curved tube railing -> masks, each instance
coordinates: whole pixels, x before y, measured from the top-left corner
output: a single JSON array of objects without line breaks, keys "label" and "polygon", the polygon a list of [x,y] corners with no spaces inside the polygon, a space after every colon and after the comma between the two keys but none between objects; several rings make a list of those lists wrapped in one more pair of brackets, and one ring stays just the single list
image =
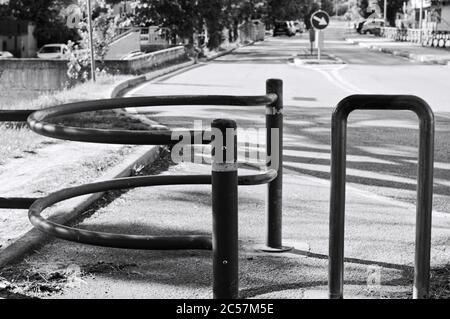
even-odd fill
[{"label": "curved tube railing", "polygon": [[[212,175],[172,176],[151,176],[124,178],[83,185],[58,191],[42,198],[0,198],[0,208],[29,208],[29,220],[36,228],[49,235],[74,242],[116,248],[161,250],[196,249],[213,250],[213,293],[216,298],[236,298],[238,294],[237,185],[247,185],[268,184],[268,246],[274,250],[281,249],[281,213],[282,191],[281,177],[282,157],[282,147],[278,147],[271,155],[273,147],[282,145],[282,80],[267,80],[266,95],[258,96],[165,96],[124,98],[81,102],[66,104],[35,111],[31,110],[19,111],[0,111],[0,121],[26,121],[31,130],[42,135],[59,139],[97,143],[143,145],[171,145],[179,142],[177,134],[170,130],[154,131],[110,130],[65,126],[51,122],[58,117],[86,112],[119,108],[186,105],[266,106],[266,120],[268,144],[267,151],[268,158],[277,165],[277,169],[269,169],[261,174],[238,176],[236,122],[228,120],[213,120],[211,129],[213,138],[203,138],[205,131],[190,131],[193,143],[212,144]],[[77,196],[119,189],[167,185],[185,185],[196,184],[212,185],[212,198],[213,226],[212,237],[200,235],[174,236],[146,236],[98,232],[74,228],[56,223],[41,216],[42,211],[52,205]],[[230,129],[234,135],[232,146],[228,145],[229,141],[226,137]],[[274,134],[273,129],[280,130],[279,134]],[[272,135],[279,137],[272,141]]]},{"label": "curved tube railing", "polygon": [[[55,117],[93,111],[107,110],[117,108],[143,107],[162,106],[191,105],[219,105],[242,106],[258,106],[270,104],[277,100],[277,94],[269,94],[262,96],[244,96],[240,97],[232,96],[165,96],[143,97],[109,99],[79,102],[62,105],[48,108],[34,112],[29,116],[27,121],[30,129],[39,134],[50,137],[61,139],[84,142],[115,144],[144,145],[169,145],[177,143],[179,141],[172,138],[172,131],[143,131],[121,130],[112,130],[72,127],[50,123],[48,120],[54,119]],[[206,144],[210,143],[210,140],[203,140],[203,132],[199,132],[191,131],[192,141],[196,135],[201,135],[200,139]]]},{"label": "curved tube railing", "polygon": [[[78,229],[58,224],[44,218],[40,215],[45,209],[57,203],[75,197],[95,193],[113,190],[153,186],[182,185],[211,185],[211,175],[179,175],[177,176],[151,176],[124,178],[88,184],[76,187],[64,189],[37,200],[32,204],[29,210],[29,218],[31,222],[35,227],[49,235],[74,242],[107,247],[134,249],[161,250],[190,249],[212,249],[210,237],[193,235],[187,236],[142,236],[97,232]],[[265,173],[238,177],[238,185],[253,185],[264,184],[269,182],[276,178],[277,172],[274,170],[270,170]]]}]

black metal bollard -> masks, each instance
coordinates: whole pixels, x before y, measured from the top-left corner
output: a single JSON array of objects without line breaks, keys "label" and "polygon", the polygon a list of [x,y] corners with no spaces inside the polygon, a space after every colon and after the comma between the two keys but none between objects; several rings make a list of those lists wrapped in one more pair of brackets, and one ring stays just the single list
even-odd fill
[{"label": "black metal bollard", "polygon": [[282,112],[283,108],[283,84],[282,80],[276,79],[269,79],[266,83],[266,94],[276,94],[278,98],[274,103],[270,104],[266,107],[266,152],[267,158],[271,160],[267,165],[272,168],[277,170],[278,175],[273,181],[268,184],[267,203],[266,207],[267,223],[267,233],[266,244],[269,248],[268,251],[282,251],[291,249],[282,247],[282,194],[283,172],[283,116]]},{"label": "black metal bollard", "polygon": [[238,298],[238,188],[237,155],[237,144],[236,125],[235,121],[223,119],[216,119],[211,124],[213,138],[212,145],[212,156],[213,160],[212,167],[212,205],[213,227],[212,241],[213,253],[213,296],[217,299],[231,299]]}]

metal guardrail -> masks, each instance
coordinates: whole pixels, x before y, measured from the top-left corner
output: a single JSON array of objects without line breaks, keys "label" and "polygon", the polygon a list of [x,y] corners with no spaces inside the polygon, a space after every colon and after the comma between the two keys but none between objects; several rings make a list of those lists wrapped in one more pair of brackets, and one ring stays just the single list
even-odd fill
[{"label": "metal guardrail", "polygon": [[355,110],[407,110],[415,112],[419,119],[420,134],[419,149],[416,223],[416,242],[414,283],[413,298],[424,298],[428,296],[429,287],[432,207],[433,185],[434,135],[434,114],[426,102],[416,96],[391,95],[354,95],[346,98],[337,105],[332,117],[331,191],[330,208],[329,267],[329,298],[343,298],[344,270],[344,236],[345,214],[346,164],[346,143],[347,119],[350,113]]},{"label": "metal guardrail", "polygon": [[384,27],[382,31],[381,35],[385,37],[394,41],[406,42],[410,42],[420,44],[423,46],[441,48],[450,48],[450,31],[436,31],[428,29],[401,29],[393,27]]},{"label": "metal guardrail", "polygon": [[[270,159],[278,161],[277,170],[270,169],[260,174],[244,176],[237,176],[237,143],[236,122],[228,120],[213,120],[212,129],[220,130],[224,139],[230,128],[234,137],[232,147],[217,138],[199,140],[204,144],[213,143],[212,175],[151,176],[124,178],[89,184],[61,190],[42,198],[0,198],[0,208],[29,209],[29,221],[38,229],[52,236],[79,243],[118,248],[162,250],[195,249],[213,250],[213,293],[215,298],[238,298],[238,245],[237,220],[238,214],[237,185],[246,185],[269,184],[267,211],[268,216],[267,235],[267,245],[272,250],[282,250],[281,238],[282,172],[283,159],[281,146]],[[181,236],[143,236],[97,232],[78,229],[49,221],[41,216],[42,211],[51,206],[64,200],[82,195],[118,189],[165,185],[185,185],[188,184],[212,184],[212,204],[213,226],[212,237],[195,235]],[[279,129],[279,142],[282,143],[282,80],[271,79],[267,81],[266,95],[260,96],[167,96],[124,98],[81,102],[62,105],[39,110],[11,111],[0,111],[0,122],[11,121],[27,121],[30,129],[39,134],[59,139],[97,143],[143,145],[168,145],[180,142],[172,139],[172,131],[145,131],[111,130],[71,127],[52,123],[48,121],[58,116],[118,108],[181,105],[197,105],[266,106],[267,139],[271,143],[272,129]],[[196,141],[195,137],[199,135],[203,137],[204,131],[191,131],[192,145]],[[269,144],[266,151],[269,158],[273,144]],[[220,150],[224,151],[222,156],[218,156]]]}]

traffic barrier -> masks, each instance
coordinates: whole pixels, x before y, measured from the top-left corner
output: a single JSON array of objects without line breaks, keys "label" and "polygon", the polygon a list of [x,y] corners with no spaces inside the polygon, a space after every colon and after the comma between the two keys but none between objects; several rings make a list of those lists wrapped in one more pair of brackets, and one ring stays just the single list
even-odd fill
[{"label": "traffic barrier", "polygon": [[[190,131],[192,144],[199,140],[203,144],[212,144],[212,175],[149,176],[123,178],[78,186],[61,190],[41,198],[0,198],[0,208],[29,209],[29,218],[34,227],[51,236],[75,242],[99,246],[132,249],[162,250],[199,249],[213,251],[213,294],[215,298],[238,298],[238,255],[237,220],[238,216],[237,185],[256,185],[269,183],[267,199],[277,201],[267,206],[268,222],[275,221],[275,225],[267,224],[268,248],[276,250],[282,248],[281,244],[282,164],[282,147],[274,148],[276,142],[282,142],[282,80],[269,79],[266,85],[267,94],[262,96],[167,96],[123,98],[72,103],[39,110],[11,111],[0,111],[0,122],[11,121],[27,122],[30,129],[39,134],[53,138],[84,142],[116,144],[145,145],[173,145],[180,141],[173,138],[172,131],[147,131],[111,130],[71,127],[52,123],[50,120],[58,116],[118,108],[181,105],[267,106],[266,116],[268,141],[272,138],[273,129],[279,129],[279,140],[267,147],[267,153],[278,165],[276,169],[269,169],[259,174],[243,176],[237,176],[237,147],[236,122],[228,120],[213,120],[212,125],[212,137],[204,137],[205,131]],[[186,185],[189,184],[212,184],[212,206],[213,224],[212,237],[196,235],[178,236],[145,236],[105,233],[78,229],[58,224],[44,218],[40,215],[46,208],[65,200],[82,195],[119,189],[167,185]],[[226,138],[231,128],[232,146]],[[214,135],[214,130],[219,130],[222,134]],[[224,140],[219,140],[216,136],[222,136]]]},{"label": "traffic barrier", "polygon": [[332,128],[331,181],[330,214],[329,259],[329,298],[343,298],[344,268],[344,240],[345,206],[346,168],[346,143],[347,119],[350,113],[355,110],[409,110],[415,112],[419,118],[420,128],[419,154],[416,223],[414,288],[413,293],[413,298],[427,298],[429,289],[430,263],[431,229],[433,185],[434,137],[434,114],[426,102],[416,96],[390,95],[353,95],[342,100],[337,106],[332,117]]}]

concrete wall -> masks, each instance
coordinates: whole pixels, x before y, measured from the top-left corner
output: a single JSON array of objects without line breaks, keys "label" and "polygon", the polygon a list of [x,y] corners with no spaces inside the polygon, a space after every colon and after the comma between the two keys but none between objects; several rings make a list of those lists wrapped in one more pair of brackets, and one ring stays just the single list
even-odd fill
[{"label": "concrete wall", "polygon": [[[0,59],[0,94],[3,96],[16,94],[22,92],[29,94],[35,92],[40,92],[60,90],[65,86],[68,80],[67,71],[67,61],[63,60],[23,59]],[[105,61],[105,64],[111,73],[134,74],[140,74],[150,70],[157,69],[165,65],[183,61],[187,59],[184,47],[180,46],[156,52],[153,52],[131,60],[121,60]]]},{"label": "concrete wall", "polygon": [[130,31],[130,32],[120,37],[109,45],[107,53],[104,60],[118,60],[127,54],[134,51],[141,51],[140,42],[140,31]]},{"label": "concrete wall", "polygon": [[167,64],[185,60],[187,60],[186,49],[182,46],[175,47],[166,49],[146,54],[140,57],[135,58],[130,60],[105,61],[105,65],[110,73],[135,74],[141,74],[145,72],[162,66]]},{"label": "concrete wall", "polygon": [[67,73],[67,61],[34,59],[0,59],[0,94],[7,93],[19,93],[23,91],[30,93],[27,91],[34,91],[38,92],[59,90],[63,88],[68,80]]}]

